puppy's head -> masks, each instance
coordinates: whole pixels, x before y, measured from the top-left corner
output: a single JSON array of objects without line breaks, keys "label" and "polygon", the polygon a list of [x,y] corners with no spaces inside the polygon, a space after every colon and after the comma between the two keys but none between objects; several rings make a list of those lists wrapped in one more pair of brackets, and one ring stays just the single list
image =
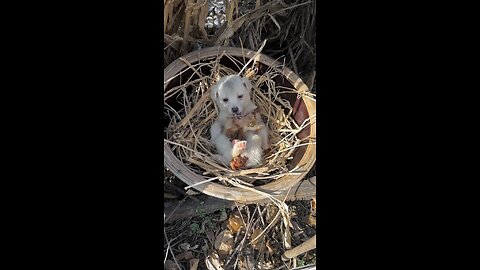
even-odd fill
[{"label": "puppy's head", "polygon": [[230,75],[221,78],[211,89],[211,96],[212,100],[216,103],[218,107],[221,112],[227,113],[233,116],[237,116],[242,115],[249,104],[251,104],[251,91],[252,87],[251,83],[247,78],[236,75]]}]

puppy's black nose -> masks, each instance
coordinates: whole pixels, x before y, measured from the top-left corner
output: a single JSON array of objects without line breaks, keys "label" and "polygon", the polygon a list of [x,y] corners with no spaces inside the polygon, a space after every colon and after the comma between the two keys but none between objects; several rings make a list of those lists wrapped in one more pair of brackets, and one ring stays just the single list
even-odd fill
[{"label": "puppy's black nose", "polygon": [[232,110],[235,114],[236,113],[238,112],[238,107],[233,107]]}]

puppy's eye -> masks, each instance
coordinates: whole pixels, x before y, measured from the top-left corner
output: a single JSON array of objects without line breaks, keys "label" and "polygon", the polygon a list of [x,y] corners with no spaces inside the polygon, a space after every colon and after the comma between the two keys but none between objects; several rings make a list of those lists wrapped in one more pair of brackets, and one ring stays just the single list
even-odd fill
[{"label": "puppy's eye", "polygon": [[243,96],[244,95],[239,95],[238,97],[240,100]]},{"label": "puppy's eye", "polygon": [[224,98],[223,100],[224,102],[228,102],[228,98]]}]

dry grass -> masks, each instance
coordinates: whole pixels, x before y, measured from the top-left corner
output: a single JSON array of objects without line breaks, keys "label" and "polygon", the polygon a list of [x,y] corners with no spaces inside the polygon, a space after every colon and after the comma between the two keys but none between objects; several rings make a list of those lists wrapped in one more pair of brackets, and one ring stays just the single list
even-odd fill
[{"label": "dry grass", "polygon": [[316,14],[316,1],[312,0],[239,0],[225,1],[225,23],[216,31],[205,33],[205,21],[208,15],[208,2],[204,0],[164,0],[165,9],[164,54],[164,67],[186,53],[200,48],[220,45],[225,46],[242,47],[252,50],[256,50],[264,40],[268,40],[263,52],[273,58],[285,57],[285,64],[289,67],[306,82],[310,89],[314,89],[316,44],[315,46],[316,32],[315,18]]}]

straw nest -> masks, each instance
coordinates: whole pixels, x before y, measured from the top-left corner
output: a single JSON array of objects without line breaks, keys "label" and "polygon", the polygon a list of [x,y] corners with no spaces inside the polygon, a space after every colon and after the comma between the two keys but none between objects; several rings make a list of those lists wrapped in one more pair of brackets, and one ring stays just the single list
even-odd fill
[{"label": "straw nest", "polygon": [[[247,63],[247,59],[241,59],[225,54],[236,66],[235,70],[226,66],[219,61],[219,57],[194,64],[188,63],[190,69],[194,70],[191,76],[177,86],[165,91],[164,115],[169,122],[165,130],[165,140],[170,146],[176,157],[197,174],[205,178],[204,182],[216,180],[232,184],[231,179],[242,185],[262,185],[289,174],[295,174],[298,168],[289,169],[287,165],[295,150],[299,147],[315,143],[315,138],[307,137],[303,139],[298,139],[297,134],[316,119],[314,115],[298,125],[293,118],[292,114],[294,110],[289,101],[281,96],[285,94],[293,94],[314,100],[315,95],[309,92],[299,93],[296,89],[277,85],[274,80],[276,76],[282,76],[281,68],[269,67],[264,73],[260,74],[255,66]],[[210,87],[222,77],[231,74],[239,74],[239,71],[252,82],[252,100],[260,109],[260,113],[269,130],[269,140],[270,148],[264,152],[264,164],[259,167],[245,170],[233,171],[228,164],[223,164],[212,157],[217,152],[210,139],[209,129],[219,113],[217,107],[210,98]],[[177,102],[182,106],[172,106],[172,100]]]}]

